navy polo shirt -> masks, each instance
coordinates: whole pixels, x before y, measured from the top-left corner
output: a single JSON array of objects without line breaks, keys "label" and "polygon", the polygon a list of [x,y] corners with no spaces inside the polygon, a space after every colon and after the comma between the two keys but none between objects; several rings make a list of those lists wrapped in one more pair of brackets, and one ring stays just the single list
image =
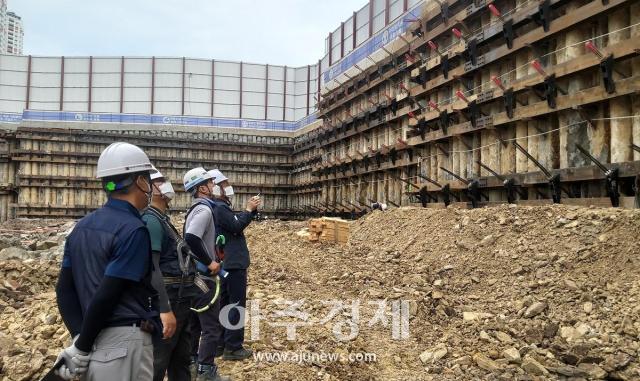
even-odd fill
[{"label": "navy polo shirt", "polygon": [[105,275],[132,281],[132,285],[123,294],[111,317],[107,319],[106,326],[115,326],[128,325],[154,316],[152,301],[155,295],[149,281],[151,272],[151,249],[149,233],[137,209],[128,202],[110,198],[103,207],[91,213],[79,221],[67,239],[62,263],[62,267],[71,268],[75,285],[83,312],[86,312],[92,298]]}]

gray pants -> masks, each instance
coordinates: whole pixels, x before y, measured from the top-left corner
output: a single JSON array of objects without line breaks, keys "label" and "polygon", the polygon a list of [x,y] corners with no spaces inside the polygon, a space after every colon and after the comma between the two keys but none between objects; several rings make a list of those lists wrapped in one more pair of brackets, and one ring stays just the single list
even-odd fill
[{"label": "gray pants", "polygon": [[151,381],[153,377],[153,351],[152,336],[148,333],[143,332],[137,327],[113,327],[103,329],[96,339],[91,353],[91,357],[85,380],[90,381],[120,380],[125,381],[136,380]]}]

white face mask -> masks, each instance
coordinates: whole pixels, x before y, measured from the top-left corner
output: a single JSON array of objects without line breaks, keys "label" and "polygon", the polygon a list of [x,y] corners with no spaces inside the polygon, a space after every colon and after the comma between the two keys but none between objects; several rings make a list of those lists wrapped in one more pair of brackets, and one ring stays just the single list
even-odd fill
[{"label": "white face mask", "polygon": [[173,188],[171,183],[169,181],[162,183],[158,188],[162,196],[163,196],[169,200],[171,200],[174,198],[175,194],[174,188]]},{"label": "white face mask", "polygon": [[228,186],[224,188],[224,190],[225,196],[230,197],[234,195],[234,191],[232,186]]},{"label": "white face mask", "polygon": [[215,185],[213,189],[212,193],[214,197],[220,197],[222,195],[222,191],[219,185]]}]

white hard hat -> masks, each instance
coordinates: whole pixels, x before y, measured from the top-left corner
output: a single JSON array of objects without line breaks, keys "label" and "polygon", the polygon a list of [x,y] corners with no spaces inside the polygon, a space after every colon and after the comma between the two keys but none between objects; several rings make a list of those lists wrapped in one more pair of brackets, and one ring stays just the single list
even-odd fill
[{"label": "white hard hat", "polygon": [[183,182],[184,187],[186,192],[190,192],[194,188],[204,182],[208,180],[214,178],[202,167],[198,167],[190,170],[184,175]]},{"label": "white hard hat", "polygon": [[156,172],[151,174],[150,178],[151,178],[152,181],[157,179],[164,178],[163,174],[159,171],[154,167],[154,169],[156,169]]},{"label": "white hard hat", "polygon": [[151,163],[147,155],[138,146],[123,142],[117,142],[110,145],[102,151],[97,164],[97,178],[105,178],[128,174],[143,172],[147,172],[152,174],[158,172]]},{"label": "white hard hat", "polygon": [[216,185],[219,184],[224,181],[228,180],[228,178],[227,177],[223,175],[221,171],[217,169],[214,169],[207,172],[214,178],[214,181]]}]

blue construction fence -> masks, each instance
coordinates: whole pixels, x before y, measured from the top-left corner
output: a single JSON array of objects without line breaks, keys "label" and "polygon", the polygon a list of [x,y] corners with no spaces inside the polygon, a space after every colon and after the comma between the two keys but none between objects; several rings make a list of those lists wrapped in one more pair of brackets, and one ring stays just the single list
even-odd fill
[{"label": "blue construction fence", "polygon": [[82,122],[87,123],[145,124],[149,125],[168,125],[210,127],[237,129],[275,130],[280,131],[294,131],[314,122],[317,118],[316,114],[312,114],[295,122],[272,121],[243,119],[234,119],[199,117],[140,114],[98,113],[78,112],[26,110],[22,113],[0,113],[0,123],[20,123],[24,121]]}]

